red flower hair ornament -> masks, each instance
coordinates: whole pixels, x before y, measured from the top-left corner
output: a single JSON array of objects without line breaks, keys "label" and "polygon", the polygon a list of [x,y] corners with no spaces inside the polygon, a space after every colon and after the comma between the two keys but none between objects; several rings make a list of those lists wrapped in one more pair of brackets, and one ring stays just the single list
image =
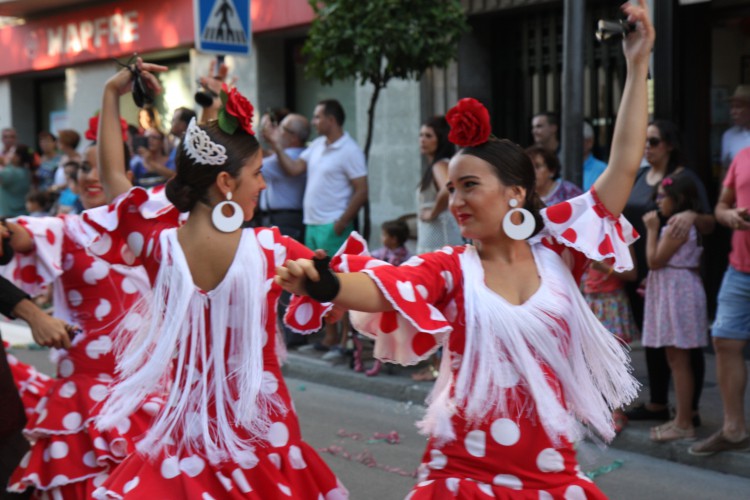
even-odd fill
[{"label": "red flower hair ornament", "polygon": [[[96,142],[98,137],[99,114],[98,112],[89,119],[89,126],[87,130],[84,135],[86,139]],[[127,138],[128,124],[124,119],[120,118],[120,122],[122,134],[123,142],[127,142]]]},{"label": "red flower hair ornament", "polygon": [[446,119],[451,128],[448,137],[449,141],[460,147],[476,146],[484,143],[488,141],[491,134],[490,118],[488,110],[478,100],[471,98],[463,98],[452,108],[446,113]]},{"label": "red flower hair ornament", "polygon": [[220,93],[222,106],[218,114],[218,124],[222,131],[231,135],[240,127],[251,135],[256,135],[252,127],[252,123],[254,108],[247,98],[240,94],[236,87],[229,90],[225,84]]}]

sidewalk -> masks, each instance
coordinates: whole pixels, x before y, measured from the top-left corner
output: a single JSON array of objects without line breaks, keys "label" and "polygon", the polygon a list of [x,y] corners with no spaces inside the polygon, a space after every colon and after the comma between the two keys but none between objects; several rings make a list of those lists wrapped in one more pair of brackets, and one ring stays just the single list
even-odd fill
[{"label": "sidewalk", "polygon": [[[378,376],[368,377],[349,368],[349,358],[343,363],[334,365],[320,359],[322,354],[314,351],[300,352],[290,349],[287,362],[282,371],[287,376],[356,391],[408,403],[423,404],[432,386],[432,382],[413,382],[410,377],[418,368],[388,365],[388,372],[385,366]],[[659,422],[643,421],[630,423],[612,443],[611,447],[710,470],[750,478],[750,452],[727,452],[708,457],[694,457],[686,451],[693,442],[655,443],[649,439],[649,429]],[[697,429],[699,439],[710,436],[722,423],[721,400],[716,382],[715,355],[706,353],[706,375],[700,410],[702,426]],[[647,380],[644,351],[636,348],[631,354],[635,375],[647,391]],[[750,395],[746,399],[747,415],[750,416]],[[669,401],[675,401],[672,393]]]}]

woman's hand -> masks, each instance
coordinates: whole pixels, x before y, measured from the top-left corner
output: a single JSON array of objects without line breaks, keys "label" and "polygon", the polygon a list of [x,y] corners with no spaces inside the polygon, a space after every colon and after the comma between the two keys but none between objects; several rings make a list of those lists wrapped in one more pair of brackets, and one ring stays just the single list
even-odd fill
[{"label": "woman's hand", "polygon": [[[166,66],[143,62],[142,58],[137,57],[135,65],[140,71],[141,77],[144,83],[155,93],[159,93],[163,90],[158,80],[154,74],[168,70]],[[105,86],[105,90],[110,90],[116,92],[119,97],[132,91],[133,73],[127,68],[123,68],[106,82]]]},{"label": "woman's hand", "polygon": [[686,238],[691,228],[695,223],[698,214],[691,210],[687,210],[674,215],[667,222],[671,236],[676,239],[682,239]]},{"label": "woman's hand", "polygon": [[307,296],[305,286],[306,280],[318,281],[320,277],[311,259],[297,259],[296,261],[288,260],[285,265],[276,267],[276,276],[274,279],[275,283],[280,286],[286,291],[299,296]]},{"label": "woman's hand", "polygon": [[636,29],[625,37],[623,41],[623,52],[629,64],[643,64],[648,65],[655,38],[655,32],[650,17],[647,2],[647,0],[639,0],[638,5],[634,5],[628,2],[621,6],[622,11],[627,17],[627,22],[635,24]]},{"label": "woman's hand", "polygon": [[420,210],[420,214],[419,216],[421,221],[428,222],[433,220],[432,212],[432,208],[423,208]]},{"label": "woman's hand", "polygon": [[646,213],[642,218],[643,221],[647,229],[653,231],[655,230],[658,231],[660,222],[657,210],[653,210]]},{"label": "woman's hand", "polygon": [[750,215],[747,208],[741,207],[737,207],[727,211],[724,219],[726,226],[733,230],[750,230]]}]

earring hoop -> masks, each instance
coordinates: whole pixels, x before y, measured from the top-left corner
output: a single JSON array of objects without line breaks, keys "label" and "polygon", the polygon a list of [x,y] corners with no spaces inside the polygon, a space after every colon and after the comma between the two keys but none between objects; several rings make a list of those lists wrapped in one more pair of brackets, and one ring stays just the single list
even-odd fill
[{"label": "earring hoop", "polygon": [[[232,195],[229,191],[226,196],[226,200],[219,203],[213,208],[211,217],[213,225],[221,232],[230,233],[235,231],[241,227],[244,221],[244,214],[240,205],[232,201]],[[224,216],[223,209],[225,206],[229,206],[233,212],[231,216]]]},{"label": "earring hoop", "polygon": [[[515,199],[511,199],[509,202],[511,209],[504,215],[502,226],[504,231],[507,236],[515,240],[525,240],[531,236],[535,230],[536,222],[531,212],[523,208],[517,208],[519,202]],[[515,224],[512,219],[513,213],[520,213],[524,219],[521,224]]]}]

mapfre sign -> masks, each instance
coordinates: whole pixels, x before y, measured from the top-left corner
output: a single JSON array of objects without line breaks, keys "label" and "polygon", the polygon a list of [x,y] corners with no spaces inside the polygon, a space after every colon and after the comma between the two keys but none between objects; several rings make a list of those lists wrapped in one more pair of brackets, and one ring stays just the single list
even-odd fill
[{"label": "mapfre sign", "polygon": [[3,63],[0,67],[0,75],[4,75],[71,65],[112,57],[122,57],[136,52],[143,53],[193,45],[192,0],[173,0],[166,2],[147,0],[126,0],[76,11],[67,12],[50,18],[31,20],[25,24],[3,28],[0,32],[0,43],[4,51]]}]

